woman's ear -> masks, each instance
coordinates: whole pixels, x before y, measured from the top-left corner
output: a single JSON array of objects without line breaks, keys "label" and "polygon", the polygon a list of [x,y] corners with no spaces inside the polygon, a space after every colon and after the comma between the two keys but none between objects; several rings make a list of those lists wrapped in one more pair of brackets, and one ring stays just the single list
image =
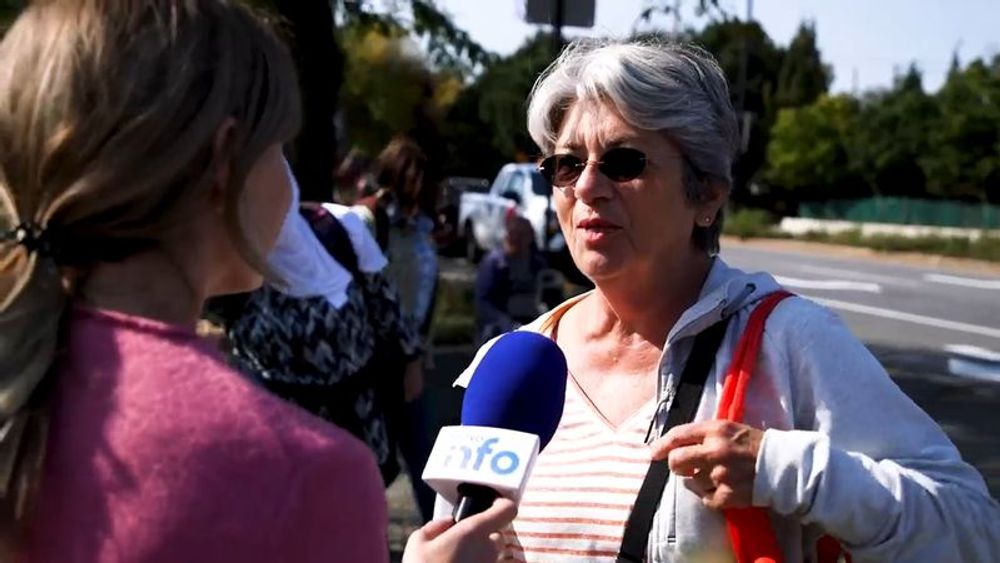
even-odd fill
[{"label": "woman's ear", "polygon": [[696,218],[697,226],[704,227],[710,226],[715,222],[719,212],[723,207],[728,199],[729,189],[724,183],[716,181],[711,181],[706,183],[708,190],[707,198],[698,205],[698,212]]},{"label": "woman's ear", "polygon": [[210,197],[211,205],[221,213],[226,202],[226,193],[232,173],[232,146],[236,131],[237,120],[228,116],[217,129],[213,141],[213,153],[211,161],[214,168]]}]

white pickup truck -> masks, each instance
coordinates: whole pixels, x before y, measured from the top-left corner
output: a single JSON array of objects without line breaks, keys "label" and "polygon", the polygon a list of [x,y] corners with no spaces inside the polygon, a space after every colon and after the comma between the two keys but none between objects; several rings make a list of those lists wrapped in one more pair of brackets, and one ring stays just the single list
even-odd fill
[{"label": "white pickup truck", "polygon": [[562,257],[566,252],[566,245],[550,202],[551,187],[538,171],[534,164],[512,163],[502,167],[487,193],[466,192],[461,195],[458,218],[458,236],[464,238],[466,249],[466,257],[473,262],[477,261],[483,254],[501,246],[505,231],[504,222],[509,209],[515,208],[532,223],[538,245],[549,257]]}]

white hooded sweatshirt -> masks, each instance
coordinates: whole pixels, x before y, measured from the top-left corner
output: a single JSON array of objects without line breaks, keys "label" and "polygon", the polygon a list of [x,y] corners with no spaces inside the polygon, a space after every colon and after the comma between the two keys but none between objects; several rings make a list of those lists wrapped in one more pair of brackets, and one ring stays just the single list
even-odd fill
[{"label": "white hooded sweatshirt", "polygon": [[[783,300],[767,320],[760,355],[746,398],[745,423],[766,430],[757,462],[752,503],[770,509],[773,525],[787,562],[814,560],[816,540],[826,533],[838,539],[856,562],[991,562],[1000,560],[1000,505],[990,497],[980,473],[966,463],[940,427],[899,389],[880,364],[834,313],[802,297]],[[659,370],[657,427],[662,425],[695,335],[723,318],[730,317],[727,332],[707,381],[695,421],[714,419],[727,366],[753,309],[763,297],[781,288],[767,273],[748,274],[715,260],[697,303],[683,314],[668,335]],[[722,513],[706,508],[698,497],[672,475],[665,489],[648,541],[648,562],[733,561]],[[492,344],[488,342],[455,384],[466,387],[484,351]],[[520,329],[540,332],[551,312]]]}]

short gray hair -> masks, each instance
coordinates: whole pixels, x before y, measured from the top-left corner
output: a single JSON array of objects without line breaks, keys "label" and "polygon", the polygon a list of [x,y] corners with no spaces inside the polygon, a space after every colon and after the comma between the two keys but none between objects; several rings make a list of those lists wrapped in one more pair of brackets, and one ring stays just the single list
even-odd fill
[{"label": "short gray hair", "polygon": [[[610,102],[628,123],[636,128],[663,132],[678,146],[684,158],[683,182],[688,200],[695,204],[708,198],[710,182],[730,189],[732,184],[731,169],[739,147],[739,131],[724,74],[712,55],[698,47],[671,42],[585,39],[572,42],[537,80],[529,97],[528,131],[535,142],[546,155],[553,152],[562,121],[570,107],[579,100]],[[724,217],[721,209],[710,227],[695,227],[692,237],[695,243],[711,255],[717,252]]]}]

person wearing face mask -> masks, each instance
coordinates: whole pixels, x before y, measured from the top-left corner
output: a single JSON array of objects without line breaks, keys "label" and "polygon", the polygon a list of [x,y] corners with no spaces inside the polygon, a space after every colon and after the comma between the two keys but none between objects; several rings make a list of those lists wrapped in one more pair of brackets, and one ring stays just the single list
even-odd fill
[{"label": "person wearing face mask", "polygon": [[396,432],[387,425],[387,413],[401,408],[403,403],[414,398],[405,395],[404,381],[408,372],[421,369],[423,349],[418,332],[402,313],[397,292],[384,273],[387,261],[361,219],[339,204],[299,204],[299,188],[290,172],[293,200],[275,246],[266,262],[276,279],[240,300],[238,307],[228,307],[231,313],[222,312],[226,349],[234,366],[275,394],[354,434],[368,445],[377,459],[385,485],[392,484],[400,469],[396,456]]},{"label": "person wearing face mask", "polygon": [[[88,2],[53,0],[29,4],[0,44],[0,386],[0,560],[34,562],[387,562],[385,498],[373,455],[352,435],[276,398],[224,364],[216,349],[194,333],[197,320],[207,297],[256,289],[271,271],[265,261],[283,225],[292,194],[281,146],[295,135],[301,115],[292,58],[266,25],[238,3],[219,0],[143,0]],[[492,561],[498,551],[492,534],[514,516],[513,504],[500,502],[471,522],[436,522],[413,535],[406,557],[419,562]]]}]

